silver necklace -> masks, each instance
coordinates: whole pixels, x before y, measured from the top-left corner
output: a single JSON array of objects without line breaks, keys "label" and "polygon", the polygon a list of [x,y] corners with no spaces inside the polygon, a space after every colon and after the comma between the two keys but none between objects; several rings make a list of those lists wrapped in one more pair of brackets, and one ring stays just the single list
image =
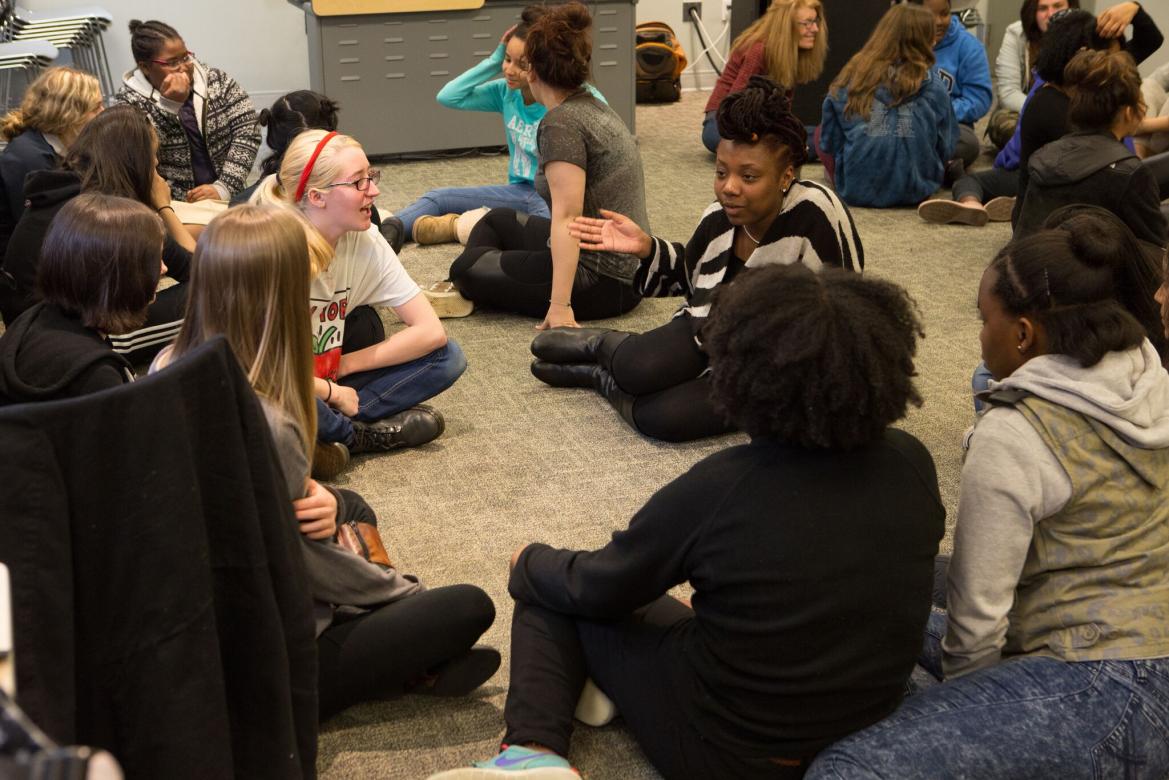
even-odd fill
[{"label": "silver necklace", "polygon": [[745,224],[741,226],[744,231],[745,235],[757,246],[761,243],[761,239],[756,239],[750,232]]}]

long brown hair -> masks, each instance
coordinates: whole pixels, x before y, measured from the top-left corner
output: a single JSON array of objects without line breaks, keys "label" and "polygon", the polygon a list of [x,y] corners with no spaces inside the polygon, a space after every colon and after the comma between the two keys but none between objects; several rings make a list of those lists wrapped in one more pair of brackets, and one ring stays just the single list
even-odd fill
[{"label": "long brown hair", "polygon": [[934,31],[934,17],[926,8],[916,5],[900,4],[890,8],[879,21],[872,34],[858,53],[852,57],[831,85],[830,91],[847,90],[846,114],[859,117],[867,121],[870,116],[875,93],[882,85],[888,89],[892,98],[890,105],[898,105],[918,92],[935,60],[933,49]]},{"label": "long brown hair", "polygon": [[63,163],[64,168],[76,172],[81,178],[82,192],[96,192],[133,199],[152,207],[151,194],[156,165],[154,152],[158,139],[150,122],[142,112],[130,105],[118,105],[104,111],[87,123],[69,149]]},{"label": "long brown hair", "polygon": [[247,205],[231,208],[213,219],[201,234],[193,257],[186,316],[172,350],[171,360],[179,357],[214,336],[224,335],[257,394],[273,403],[290,417],[300,434],[305,453],[311,457],[317,424],[313,385],[313,358],[308,310],[310,276],[309,257],[303,225],[288,209]]},{"label": "long brown hair", "polygon": [[[820,0],[775,0],[766,12],[735,39],[731,48],[732,52],[752,45],[759,41],[763,42],[767,73],[772,80],[789,90],[800,84],[812,82],[822,73],[828,49],[828,29],[823,7]],[[819,29],[813,48],[809,50],[799,49],[799,34],[795,18],[796,11],[804,8],[815,10],[819,19]]]}]

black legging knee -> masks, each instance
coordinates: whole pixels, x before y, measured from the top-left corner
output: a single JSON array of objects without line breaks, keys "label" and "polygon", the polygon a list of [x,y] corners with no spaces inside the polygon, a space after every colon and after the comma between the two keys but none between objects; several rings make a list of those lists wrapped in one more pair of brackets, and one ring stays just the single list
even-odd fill
[{"label": "black legging knee", "polygon": [[693,320],[688,316],[680,316],[653,330],[626,338],[617,348],[608,367],[618,386],[624,391],[637,397],[633,407],[633,422],[638,431],[649,437],[670,442],[688,441],[734,430],[714,408],[707,379],[703,374],[708,364],[707,358],[695,342]]},{"label": "black legging knee", "polygon": [[[478,223],[469,237],[466,248],[452,264],[449,277],[463,295],[477,303],[516,312],[528,316],[542,318],[548,310],[552,279],[552,258],[549,242],[551,223],[547,218],[531,216],[508,209],[492,209]],[[641,300],[630,284],[600,274],[578,263],[572,294],[573,313],[578,321],[616,316],[632,309]]]},{"label": "black legging knee", "polygon": [[353,704],[400,694],[429,670],[468,651],[493,622],[496,611],[490,597],[477,586],[462,584],[426,590],[376,609],[357,618],[331,626],[318,638],[319,664],[319,707],[322,720]]}]

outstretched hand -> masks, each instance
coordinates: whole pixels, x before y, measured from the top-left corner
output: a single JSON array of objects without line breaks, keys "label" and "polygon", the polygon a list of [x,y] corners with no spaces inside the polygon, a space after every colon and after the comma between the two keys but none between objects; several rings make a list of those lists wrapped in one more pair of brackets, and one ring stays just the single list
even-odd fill
[{"label": "outstretched hand", "polygon": [[619,213],[602,209],[600,213],[606,218],[602,219],[578,216],[569,225],[569,234],[579,241],[582,250],[605,251],[632,254],[638,257],[645,257],[649,255],[652,248],[651,238],[632,219]]}]

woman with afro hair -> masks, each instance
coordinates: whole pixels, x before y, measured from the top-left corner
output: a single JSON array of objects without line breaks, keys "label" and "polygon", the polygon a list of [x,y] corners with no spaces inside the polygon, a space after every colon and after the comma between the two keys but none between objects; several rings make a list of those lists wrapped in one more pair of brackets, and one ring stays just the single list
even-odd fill
[{"label": "woman with afro hair", "polygon": [[[473,768],[438,775],[448,778],[500,777],[503,769],[541,778],[577,778],[567,760],[574,717],[597,726],[618,712],[652,764],[667,778],[800,778],[813,755],[840,738],[896,710],[920,647],[930,607],[935,553],[945,527],[934,465],[927,449],[909,434],[889,427],[921,400],[912,382],[919,316],[904,290],[888,282],[829,268],[820,273],[794,264],[761,268],[722,288],[705,331],[714,401],[752,440],[711,455],[660,490],[606,546],[593,551],[561,550],[536,542],[514,553],[508,589],[515,601],[511,638],[512,661],[503,752]],[[688,581],[695,593],[685,602],[668,595],[669,589]]]},{"label": "woman with afro hair", "polygon": [[646,436],[669,441],[686,441],[732,431],[734,426],[716,412],[709,397],[708,362],[699,330],[708,317],[717,289],[756,267],[800,263],[815,270],[825,266],[856,270],[863,268],[863,248],[848,210],[835,194],[820,184],[799,180],[798,173],[807,156],[803,123],[792,112],[783,88],[765,77],[753,76],[747,88],[724,99],[718,110],[719,133],[714,186],[716,201],[708,208],[687,245],[649,236],[625,215],[602,210],[603,219],[577,218],[572,229],[583,249],[631,253],[641,261],[634,281],[642,296],[685,296],[686,301],[668,324],[639,335],[602,329],[555,329],[538,335],[532,344],[534,376],[553,386],[591,387],[608,399],[626,422]]}]

